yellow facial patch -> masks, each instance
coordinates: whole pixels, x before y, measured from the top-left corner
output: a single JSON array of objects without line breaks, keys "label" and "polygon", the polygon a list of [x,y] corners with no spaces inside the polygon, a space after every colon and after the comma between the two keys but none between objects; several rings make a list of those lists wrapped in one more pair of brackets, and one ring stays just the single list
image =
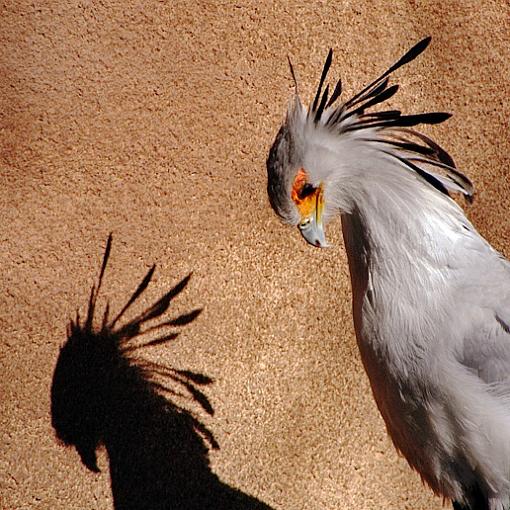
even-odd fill
[{"label": "yellow facial patch", "polygon": [[302,167],[298,172],[294,181],[291,192],[291,197],[296,205],[302,219],[308,218],[315,213],[317,208],[322,209],[322,187],[313,187],[308,181],[308,175]]}]

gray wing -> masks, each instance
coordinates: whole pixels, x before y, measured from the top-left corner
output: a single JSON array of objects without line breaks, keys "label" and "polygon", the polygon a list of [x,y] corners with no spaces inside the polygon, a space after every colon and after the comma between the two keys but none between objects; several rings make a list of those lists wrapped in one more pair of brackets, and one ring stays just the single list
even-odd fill
[{"label": "gray wing", "polygon": [[510,399],[510,263],[494,250],[487,245],[478,262],[471,267],[471,283],[465,285],[463,300],[466,305],[464,318],[470,326],[465,330],[462,349],[460,355],[460,361],[486,383],[497,393],[501,392]]}]

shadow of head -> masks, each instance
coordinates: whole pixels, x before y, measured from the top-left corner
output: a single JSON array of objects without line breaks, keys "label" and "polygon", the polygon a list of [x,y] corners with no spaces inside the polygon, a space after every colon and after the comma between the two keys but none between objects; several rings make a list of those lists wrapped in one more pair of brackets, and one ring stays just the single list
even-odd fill
[{"label": "shadow of head", "polygon": [[151,412],[162,412],[166,415],[173,414],[208,440],[214,448],[219,447],[211,433],[188,412],[164,398],[162,393],[183,396],[179,391],[156,380],[158,376],[182,388],[212,416],[213,410],[207,398],[197,387],[213,382],[208,377],[194,372],[169,368],[133,358],[132,353],[141,347],[163,344],[176,338],[179,334],[175,331],[145,342],[137,341],[142,335],[166,328],[176,328],[192,322],[199,314],[200,309],[143,329],[150,321],[157,319],[166,312],[171,302],[185,287],[190,277],[184,279],[149,308],[123,326],[115,327],[129,307],[138,299],[147,287],[156,267],[151,268],[127,303],[113,320],[109,321],[109,305],[105,310],[100,328],[95,326],[94,317],[96,302],[110,253],[112,240],[111,234],[107,244],[97,287],[92,286],[86,318],[82,321],[78,311],[75,319],[70,321],[67,332],[67,340],[61,349],[54,373],[51,391],[51,409],[52,423],[57,437],[66,445],[75,446],[84,464],[92,471],[98,472],[96,449],[108,440],[119,427],[124,428],[124,433],[129,432],[129,428],[119,421],[129,421],[134,418],[125,414],[136,412],[136,407],[142,406],[145,420]]},{"label": "shadow of head", "polygon": [[92,471],[98,472],[96,452],[103,445],[108,455],[113,500],[116,510],[170,509],[191,510],[207,508],[222,509],[270,509],[264,503],[222,482],[210,469],[208,456],[209,448],[219,448],[214,436],[192,412],[178,405],[172,397],[187,398],[212,416],[213,408],[200,388],[213,382],[209,377],[192,371],[175,369],[134,357],[134,353],[142,347],[164,344],[178,337],[177,329],[193,321],[199,315],[200,309],[154,324],[166,312],[172,301],[186,286],[189,275],[142,313],[120,326],[120,320],[148,286],[155,269],[151,268],[121,311],[111,320],[107,304],[99,326],[94,318],[97,298],[110,254],[112,240],[111,235],[108,240],[97,286],[92,286],[86,315],[83,320],[78,313],[68,326],[67,340],[60,351],[54,373],[51,391],[51,417],[56,436],[66,445],[75,447],[84,465]]}]

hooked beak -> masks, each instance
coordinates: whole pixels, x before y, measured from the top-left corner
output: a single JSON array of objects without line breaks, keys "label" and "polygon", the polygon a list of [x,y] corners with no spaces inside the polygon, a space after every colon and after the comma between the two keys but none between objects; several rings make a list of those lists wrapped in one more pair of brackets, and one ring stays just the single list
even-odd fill
[{"label": "hooked beak", "polygon": [[315,189],[314,197],[315,203],[313,208],[307,215],[303,217],[298,225],[298,227],[302,235],[307,242],[316,247],[324,247],[328,246],[325,235],[322,215],[324,206],[323,192],[322,185]]}]

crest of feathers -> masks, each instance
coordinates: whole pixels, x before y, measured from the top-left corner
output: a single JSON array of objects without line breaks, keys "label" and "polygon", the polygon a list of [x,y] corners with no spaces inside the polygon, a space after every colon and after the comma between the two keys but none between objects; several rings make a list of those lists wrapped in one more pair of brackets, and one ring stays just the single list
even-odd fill
[{"label": "crest of feathers", "polygon": [[[461,193],[468,201],[472,200],[474,190],[471,181],[457,169],[453,158],[442,148],[427,136],[413,129],[417,124],[440,124],[452,115],[444,112],[434,112],[409,115],[404,115],[398,110],[371,111],[372,107],[383,103],[395,95],[399,88],[398,84],[390,85],[390,75],[399,68],[417,58],[429,45],[431,38],[427,37],[420,41],[376,79],[351,98],[342,104],[337,104],[342,92],[342,83],[339,79],[330,96],[330,88],[326,81],[334,52],[330,49],[323,68],[316,94],[308,110],[307,122],[311,122],[316,126],[323,126],[338,136],[345,135],[356,135],[357,139],[375,144],[381,152],[397,160],[403,166],[417,174],[440,192],[448,195],[449,191]],[[293,67],[289,59],[290,70],[295,84],[296,96],[298,96],[297,82]]]},{"label": "crest of feathers", "polygon": [[135,417],[128,415],[135,409],[141,409],[143,415],[152,412],[160,412],[165,416],[177,417],[196,433],[200,443],[204,438],[214,449],[219,447],[212,433],[189,411],[165,399],[163,395],[189,397],[201,406],[210,416],[215,412],[207,397],[198,387],[212,384],[212,379],[200,373],[172,368],[132,356],[142,348],[165,344],[177,338],[179,334],[175,329],[144,342],[139,340],[144,335],[170,328],[179,328],[190,323],[201,313],[199,309],[147,326],[152,321],[160,319],[167,311],[175,297],[183,291],[191,276],[186,277],[145,310],[122,325],[118,325],[128,310],[141,296],[147,288],[157,266],[152,266],[128,301],[114,318],[110,318],[110,307],[106,305],[100,326],[95,325],[97,300],[111,251],[112,239],[111,234],[107,242],[97,286],[91,288],[86,317],[82,319],[78,311],[75,319],[70,321],[67,331],[67,340],[60,350],[53,377],[51,392],[51,407],[52,423],[57,437],[66,445],[75,446],[86,466],[97,473],[96,449],[105,442],[115,424],[136,422]]}]

